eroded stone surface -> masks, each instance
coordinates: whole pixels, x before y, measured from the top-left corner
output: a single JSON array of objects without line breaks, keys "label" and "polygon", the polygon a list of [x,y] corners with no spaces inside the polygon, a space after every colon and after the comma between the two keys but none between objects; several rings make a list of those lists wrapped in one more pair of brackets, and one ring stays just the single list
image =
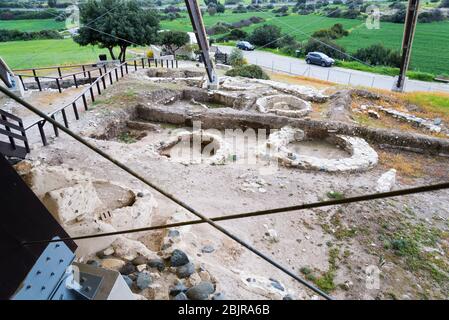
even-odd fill
[{"label": "eroded stone surface", "polygon": [[294,117],[296,118],[303,117],[313,110],[310,103],[306,101],[291,95],[281,94],[275,95],[267,96],[260,98],[256,101],[256,106],[259,112],[266,113],[270,112],[282,116]]},{"label": "eroded stone surface", "polygon": [[305,155],[298,154],[289,149],[287,145],[292,142],[302,141],[304,138],[304,133],[302,130],[289,127],[285,127],[274,133],[270,134],[268,141],[258,150],[258,156],[262,157],[266,157],[278,160],[281,164],[290,167],[295,167],[305,169],[333,172],[356,171],[361,171],[366,170],[377,164],[378,160],[378,156],[376,151],[370,147],[368,143],[363,139],[356,137],[341,135],[333,135],[329,137],[333,142],[343,148],[349,153],[350,157],[338,159],[328,159]]}]

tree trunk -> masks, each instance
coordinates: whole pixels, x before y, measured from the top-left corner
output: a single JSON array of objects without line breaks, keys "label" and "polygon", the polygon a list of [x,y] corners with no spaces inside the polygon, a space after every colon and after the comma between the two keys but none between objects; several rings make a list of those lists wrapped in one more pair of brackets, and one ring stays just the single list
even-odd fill
[{"label": "tree trunk", "polygon": [[108,47],[109,52],[112,59],[112,60],[116,60],[115,55],[113,51],[113,47]]},{"label": "tree trunk", "polygon": [[120,52],[121,57],[121,61],[123,64],[126,60],[126,54],[127,46],[123,46],[122,48],[121,46],[121,54]]}]

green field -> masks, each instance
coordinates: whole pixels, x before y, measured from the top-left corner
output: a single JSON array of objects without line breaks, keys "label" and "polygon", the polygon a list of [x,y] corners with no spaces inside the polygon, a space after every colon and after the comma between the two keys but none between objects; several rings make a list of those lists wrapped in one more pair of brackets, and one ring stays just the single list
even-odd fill
[{"label": "green field", "polygon": [[93,62],[98,60],[99,53],[108,53],[107,49],[100,49],[94,46],[82,47],[77,44],[71,39],[63,39],[61,40],[44,40],[22,41],[8,42],[0,43],[0,56],[5,59],[9,66],[14,69],[35,67],[39,67]]},{"label": "green field", "polygon": [[[367,29],[363,20],[332,18],[314,15],[303,16],[294,14],[284,17],[274,17],[272,13],[251,12],[242,14],[227,13],[213,16],[206,15],[204,20],[207,27],[214,25],[218,21],[234,22],[253,16],[265,17],[265,23],[273,24],[279,26],[284,33],[289,33],[301,41],[306,40],[316,30],[329,27],[336,23],[340,23],[350,31],[350,35],[338,40],[337,43],[344,46],[349,53],[354,53],[357,49],[377,43],[381,43],[390,48],[398,50],[401,46],[403,29],[403,24],[382,22],[379,30]],[[426,24],[418,24],[412,53],[411,68],[415,70],[429,72],[437,74],[449,73],[449,60],[447,59],[449,51],[449,21]],[[172,21],[162,21],[161,25],[165,29],[191,31],[190,20],[186,17]],[[248,32],[254,30],[260,24],[256,24],[242,29]]]},{"label": "green field", "polygon": [[[366,28],[364,21],[351,19],[330,18],[314,15],[303,16],[292,14],[286,17],[275,18],[272,13],[260,12],[252,12],[237,14],[228,13],[211,16],[207,14],[203,17],[207,28],[219,21],[234,22],[254,16],[265,17],[265,23],[273,24],[281,27],[283,32],[291,34],[301,41],[305,40],[316,30],[329,27],[336,23],[342,23],[344,27],[350,31],[350,35],[336,41],[345,47],[349,53],[353,53],[359,48],[368,46],[377,43],[381,43],[392,49],[399,49],[401,45],[403,28],[403,24],[381,23],[380,30],[370,30]],[[0,43],[0,55],[14,68],[22,68],[34,66],[41,66],[95,61],[100,53],[106,52],[106,50],[93,47],[80,47],[70,39],[62,40],[40,40],[24,42],[16,42]],[[437,74],[449,74],[449,60],[447,59],[449,50],[449,21],[429,24],[418,24],[412,54],[411,67],[415,70]],[[27,20],[23,21],[0,21],[0,28],[17,28],[28,31],[52,28],[63,28],[64,23],[58,23],[52,20]],[[171,21],[161,21],[161,29],[188,31],[192,30],[188,16]],[[255,24],[243,29],[250,32],[261,24]]]},{"label": "green field", "polygon": [[53,19],[34,19],[32,20],[0,20],[0,29],[17,30],[31,32],[45,30],[60,30],[65,28],[65,22],[58,22]]}]

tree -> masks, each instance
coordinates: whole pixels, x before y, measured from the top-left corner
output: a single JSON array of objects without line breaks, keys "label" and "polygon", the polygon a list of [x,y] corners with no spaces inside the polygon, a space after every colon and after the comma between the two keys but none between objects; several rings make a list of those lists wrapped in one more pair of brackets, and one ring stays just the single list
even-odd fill
[{"label": "tree", "polygon": [[449,0],[442,0],[442,1],[439,7],[442,8],[449,8]]},{"label": "tree", "polygon": [[57,0],[49,0],[47,1],[48,7],[52,8],[56,7],[57,3]]},{"label": "tree", "polygon": [[168,51],[172,54],[175,55],[176,53],[180,48],[188,43],[190,39],[189,35],[185,32],[179,31],[165,31],[160,34],[160,36],[159,43],[164,46],[165,46]]},{"label": "tree", "polygon": [[379,43],[366,48],[362,48],[358,50],[354,55],[357,59],[364,61],[372,65],[382,65],[396,67],[400,66],[401,57],[399,52],[385,47]]},{"label": "tree", "polygon": [[445,17],[443,13],[440,9],[433,9],[433,10],[420,13],[418,17],[418,22],[425,23],[429,23],[433,22],[442,21],[446,18]]},{"label": "tree", "polygon": [[261,46],[265,46],[271,48],[276,48],[278,44],[278,40],[281,36],[281,30],[278,26],[272,25],[264,25],[259,27],[254,30],[250,37],[250,41],[254,44]]},{"label": "tree", "polygon": [[209,8],[208,6],[207,10],[210,16],[214,16],[217,12],[217,9],[215,5],[209,5]]},{"label": "tree", "polygon": [[329,39],[325,38],[321,39],[312,39],[311,37],[307,43],[304,48],[305,53],[312,52],[316,51],[324,53],[329,56],[338,59],[344,59],[346,58],[345,49],[342,47],[338,45]]},{"label": "tree", "polygon": [[142,9],[135,0],[126,1],[122,0],[103,0],[99,1],[89,0],[86,3],[80,6],[80,22],[84,25],[79,29],[79,33],[73,40],[82,46],[95,45],[108,49],[112,59],[116,59],[114,48],[119,46],[120,50],[118,59],[123,62],[126,60],[126,50],[131,45],[148,45],[155,42],[157,38],[157,32],[159,28],[159,22],[155,11]]},{"label": "tree", "polygon": [[219,3],[217,3],[216,7],[217,13],[224,13],[225,11],[225,6],[223,4]]}]

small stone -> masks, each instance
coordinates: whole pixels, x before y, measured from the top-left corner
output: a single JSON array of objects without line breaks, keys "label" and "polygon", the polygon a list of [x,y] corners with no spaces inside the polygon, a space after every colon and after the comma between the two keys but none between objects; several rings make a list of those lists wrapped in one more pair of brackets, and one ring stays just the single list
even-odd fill
[{"label": "small stone", "polygon": [[185,293],[182,292],[178,294],[174,297],[174,300],[188,300],[188,299]]},{"label": "small stone", "polygon": [[146,264],[143,264],[136,266],[137,271],[141,272],[145,270],[146,270],[147,266]]},{"label": "small stone", "polygon": [[174,286],[170,287],[169,292],[169,293],[171,296],[175,296],[181,293],[187,292],[188,289],[184,284],[180,283],[179,283]]},{"label": "small stone", "polygon": [[373,118],[376,119],[380,119],[380,117],[379,113],[376,113],[378,112],[372,110],[368,110],[368,115]]},{"label": "small stone", "polygon": [[268,191],[264,188],[260,188],[257,190],[261,193],[265,193]]},{"label": "small stone", "polygon": [[279,283],[280,282],[274,279],[270,278],[271,283],[272,287],[273,287],[281,291],[284,291],[285,290],[283,286]]},{"label": "small stone", "polygon": [[209,273],[209,272],[203,270],[198,273],[202,281],[205,281],[209,282],[211,281],[211,277]]},{"label": "small stone", "polygon": [[136,258],[132,260],[132,264],[136,266],[144,264],[147,264],[148,263],[148,259],[143,256],[140,256],[136,257]]},{"label": "small stone", "polygon": [[442,119],[440,118],[435,118],[433,124],[438,126],[442,124]]},{"label": "small stone", "polygon": [[177,230],[169,230],[168,235],[168,237],[172,238],[177,237],[181,236],[180,235],[180,232]]},{"label": "small stone", "polygon": [[104,256],[110,256],[114,254],[115,252],[115,250],[111,247],[107,248],[107,249],[103,251]]},{"label": "small stone", "polygon": [[284,299],[282,300],[293,300],[293,297],[289,294],[288,294],[282,298]]},{"label": "small stone", "polygon": [[117,271],[122,268],[125,264],[126,263],[122,260],[113,258],[108,258],[101,261],[101,266],[104,268],[113,270]]},{"label": "small stone", "polygon": [[225,300],[225,297],[223,293],[219,292],[219,293],[214,294],[212,298],[212,300]]},{"label": "small stone", "polygon": [[128,275],[137,271],[136,267],[131,263],[129,262],[120,268],[119,272],[123,275]]},{"label": "small stone", "polygon": [[191,274],[188,280],[188,284],[189,282],[190,286],[195,286],[201,283],[202,281],[202,280],[198,274],[197,273],[193,273],[192,276]]},{"label": "small stone", "polygon": [[176,267],[182,266],[187,264],[188,262],[189,264],[189,260],[186,254],[182,251],[178,249],[175,249],[172,253],[170,260],[171,266]]},{"label": "small stone", "polygon": [[158,271],[162,272],[165,268],[165,264],[163,260],[161,259],[150,259],[148,262],[148,266],[152,268],[156,268]]},{"label": "small stone", "polygon": [[140,192],[138,192],[137,195],[137,197],[144,197],[144,193]]},{"label": "small stone", "polygon": [[187,278],[195,272],[195,267],[193,263],[188,263],[184,265],[177,268],[177,276],[180,278]]},{"label": "small stone", "polygon": [[132,288],[133,282],[133,281],[130,277],[126,275],[122,275],[123,278],[129,287]]},{"label": "small stone", "polygon": [[148,272],[142,272],[138,274],[136,282],[138,288],[142,290],[143,290],[149,286],[152,282],[152,279]]},{"label": "small stone", "polygon": [[210,245],[207,245],[205,246],[201,249],[203,253],[211,253],[215,251],[214,247]]},{"label": "small stone", "polygon": [[190,288],[186,293],[187,297],[192,300],[204,300],[208,299],[209,295],[213,293],[215,289],[212,283],[208,282],[202,282],[196,286]]}]

